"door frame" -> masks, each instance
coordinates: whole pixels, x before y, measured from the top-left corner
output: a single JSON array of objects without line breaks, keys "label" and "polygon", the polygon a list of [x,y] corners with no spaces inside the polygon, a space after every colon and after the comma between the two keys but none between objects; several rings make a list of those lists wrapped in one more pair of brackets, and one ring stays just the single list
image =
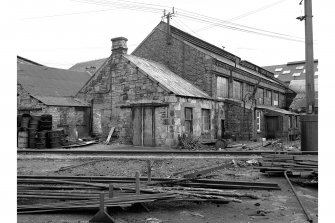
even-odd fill
[{"label": "door frame", "polygon": [[[133,135],[132,137],[134,142],[134,123],[135,113],[135,109],[140,109],[141,113],[140,111],[141,119],[140,117],[141,123],[140,122],[141,130],[141,141],[140,146],[150,146],[154,147],[156,145],[155,140],[155,106],[147,106],[143,105],[145,106],[137,106],[132,107],[132,121]],[[145,110],[149,108],[150,110],[151,108],[151,116],[152,124],[151,128],[152,132],[152,144],[150,145],[146,145],[144,144],[145,130],[144,132],[145,124],[144,120],[145,116]]]}]

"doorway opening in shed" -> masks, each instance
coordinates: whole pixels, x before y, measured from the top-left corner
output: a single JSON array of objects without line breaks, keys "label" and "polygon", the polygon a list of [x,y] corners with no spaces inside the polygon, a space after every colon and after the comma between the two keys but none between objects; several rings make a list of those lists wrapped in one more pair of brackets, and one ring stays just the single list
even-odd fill
[{"label": "doorway opening in shed", "polygon": [[132,110],[133,133],[133,145],[138,146],[155,146],[155,117],[154,119],[155,112],[155,108],[153,107],[133,107]]}]

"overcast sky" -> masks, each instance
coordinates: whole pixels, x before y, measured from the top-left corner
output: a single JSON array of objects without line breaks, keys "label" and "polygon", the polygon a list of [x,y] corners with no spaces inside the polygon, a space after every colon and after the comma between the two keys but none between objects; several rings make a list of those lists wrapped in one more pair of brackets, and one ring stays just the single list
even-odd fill
[{"label": "overcast sky", "polygon": [[[228,51],[244,59],[261,66],[285,63],[291,61],[304,60],[304,23],[295,18],[304,14],[304,6],[299,4],[300,0],[208,0],[204,1],[180,0],[131,0],[127,1],[103,0],[24,0],[17,7],[17,33],[16,38],[18,55],[37,62],[47,66],[62,68],[68,68],[76,63],[90,60],[104,58],[110,56],[111,38],[121,36],[128,38],[128,53],[132,52],[137,45],[141,42],[162,19],[163,9],[170,10],[175,6],[175,16],[172,20],[172,25],[219,47],[224,47]],[[318,58],[318,1],[313,1],[313,16],[314,39],[317,43],[314,47],[314,57]],[[228,25],[241,31],[233,30],[221,26]],[[285,38],[293,39],[296,41],[278,38],[279,35]],[[235,24],[224,23],[222,21],[229,21]],[[262,33],[262,35],[249,32],[253,32]],[[220,26],[213,26],[219,22]]]}]

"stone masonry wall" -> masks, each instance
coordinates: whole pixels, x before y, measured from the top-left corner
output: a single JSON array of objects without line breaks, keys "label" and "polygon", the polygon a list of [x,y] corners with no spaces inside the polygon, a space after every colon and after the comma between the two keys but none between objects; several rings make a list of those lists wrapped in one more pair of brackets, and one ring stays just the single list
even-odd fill
[{"label": "stone masonry wall", "polygon": [[163,24],[160,29],[156,29],[132,54],[137,56],[161,63],[165,65],[172,71],[181,76],[185,79],[189,81],[210,95],[212,95],[213,79],[212,81],[213,76],[210,72],[212,64],[210,57],[200,51],[189,45],[173,37],[172,38],[171,45],[167,45],[166,36],[166,32],[161,30],[165,30]]}]

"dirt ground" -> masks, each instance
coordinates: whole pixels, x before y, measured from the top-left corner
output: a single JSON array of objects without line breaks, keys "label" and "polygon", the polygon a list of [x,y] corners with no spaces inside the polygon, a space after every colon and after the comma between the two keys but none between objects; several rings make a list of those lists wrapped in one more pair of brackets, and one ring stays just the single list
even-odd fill
[{"label": "dirt ground", "polygon": [[[290,188],[284,177],[269,177],[261,173],[251,165],[246,163],[246,159],[237,161],[239,166],[230,165],[226,168],[212,173],[214,179],[244,181],[267,182],[278,183],[281,189],[272,191],[262,190],[235,190],[238,192],[250,192],[261,197],[261,199],[242,198],[242,203],[215,204],[211,203],[174,202],[164,201],[150,203],[146,204],[150,212],[134,209],[124,210],[117,208],[109,209],[109,213],[119,222],[149,222],[148,219],[153,218],[159,219],[163,222],[171,222],[200,223],[204,222],[213,223],[226,222],[230,223],[251,222],[296,222],[294,223],[307,222],[306,218],[297,200]],[[97,162],[64,171],[56,172],[60,167],[87,162],[88,159],[73,160],[59,159],[25,159],[22,156],[17,162],[17,175],[63,175],[80,176],[87,175],[110,176],[134,176],[136,171],[140,171],[142,176],[146,176],[146,160],[132,159],[104,159]],[[152,172],[152,177],[167,177],[176,172],[192,168],[208,165],[221,164],[225,162],[231,163],[231,160],[213,159],[177,159],[169,160],[165,159],[163,160],[155,160]],[[75,212],[47,214],[26,214],[17,216],[17,222],[37,223],[41,222],[78,223],[88,222],[95,213],[86,211],[88,212]],[[318,222],[318,190],[314,188],[310,188],[294,185],[304,205],[313,219],[313,222]],[[266,210],[265,216],[256,215],[258,210]],[[94,145],[95,149],[100,145]],[[106,146],[101,146],[101,148],[106,148]]]}]

